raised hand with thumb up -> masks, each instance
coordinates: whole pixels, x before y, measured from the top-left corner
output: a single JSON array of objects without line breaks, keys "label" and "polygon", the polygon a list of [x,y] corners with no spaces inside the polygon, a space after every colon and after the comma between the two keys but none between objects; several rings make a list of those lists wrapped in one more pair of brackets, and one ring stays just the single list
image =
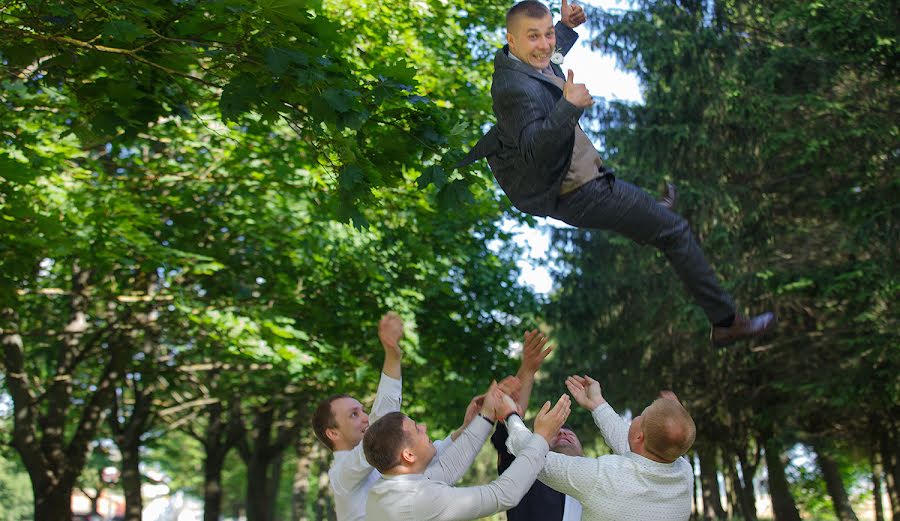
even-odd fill
[{"label": "raised hand with thumb up", "polygon": [[569,68],[567,79],[563,89],[563,97],[573,105],[579,108],[586,108],[592,106],[594,101],[585,85],[581,83],[574,83],[574,72]]}]

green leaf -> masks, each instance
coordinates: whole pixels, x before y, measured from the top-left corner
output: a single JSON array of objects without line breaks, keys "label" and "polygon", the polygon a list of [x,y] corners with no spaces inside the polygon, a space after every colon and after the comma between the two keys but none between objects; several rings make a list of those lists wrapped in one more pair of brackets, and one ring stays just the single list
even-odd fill
[{"label": "green leaf", "polygon": [[239,116],[250,110],[257,100],[258,96],[256,81],[254,77],[246,73],[242,73],[236,77],[224,88],[221,96],[219,105],[222,116],[226,121],[236,121]]},{"label": "green leaf", "polygon": [[114,20],[103,24],[102,33],[116,40],[132,43],[138,38],[146,34],[146,29],[126,20]]},{"label": "green leaf", "polygon": [[424,172],[417,178],[417,185],[419,189],[425,189],[429,184],[433,184],[439,191],[446,184],[448,177],[447,172],[439,165],[433,165],[426,168]]}]

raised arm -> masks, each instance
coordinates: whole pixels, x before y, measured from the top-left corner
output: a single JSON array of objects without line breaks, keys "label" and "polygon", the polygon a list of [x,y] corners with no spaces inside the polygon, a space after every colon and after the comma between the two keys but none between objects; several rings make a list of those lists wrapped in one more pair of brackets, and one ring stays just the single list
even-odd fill
[{"label": "raised arm", "polygon": [[566,385],[573,397],[579,405],[591,412],[592,416],[606,443],[615,454],[621,455],[630,451],[628,440],[628,423],[617,414],[602,396],[602,391],[599,382],[586,375],[582,376],[573,375],[567,378]]},{"label": "raised arm", "polygon": [[425,472],[426,477],[435,480],[450,484],[454,483],[468,470],[493,428],[493,424],[497,413],[508,414],[515,410],[508,410],[506,406],[500,403],[502,394],[494,381],[486,394],[481,414],[477,416],[455,441],[447,446],[443,447],[439,457],[434,458]]},{"label": "raised arm", "polygon": [[[568,396],[563,396],[552,409],[546,404],[539,414],[535,424],[535,434],[527,433],[516,459],[498,479],[487,485],[464,488],[453,488],[445,487],[430,493],[419,494],[416,499],[417,503],[415,510],[422,518],[443,521],[466,521],[483,517],[511,508],[517,504],[529,489],[542,465],[549,449],[549,440],[553,438],[568,416],[570,409]],[[510,398],[504,401],[511,418],[519,418],[514,412],[515,404]]]},{"label": "raised arm", "polygon": [[492,90],[492,97],[498,124],[504,133],[516,139],[519,152],[525,162],[531,164],[544,164],[557,159],[564,145],[574,139],[574,128],[585,109],[575,106],[562,95],[549,112],[545,109],[544,102],[535,89],[544,89],[541,85],[524,84],[516,75],[495,75]]},{"label": "raised arm", "polygon": [[395,312],[387,312],[379,322],[378,335],[385,353],[382,374],[374,402],[370,413],[369,424],[373,423],[386,414],[400,410],[402,399],[402,384],[401,369],[402,351],[398,343],[403,335],[403,321]]},{"label": "raised arm", "polygon": [[522,415],[526,414],[536,374],[545,358],[553,351],[554,347],[547,345],[547,337],[536,329],[531,331],[526,331],[524,335],[522,356],[520,366],[516,376],[517,376],[521,386],[519,393],[518,404]]}]

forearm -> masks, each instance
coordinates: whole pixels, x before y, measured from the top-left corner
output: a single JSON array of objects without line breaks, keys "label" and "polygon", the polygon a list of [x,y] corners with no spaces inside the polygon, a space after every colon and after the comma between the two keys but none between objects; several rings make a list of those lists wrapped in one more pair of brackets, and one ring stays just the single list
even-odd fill
[{"label": "forearm", "polygon": [[596,425],[600,431],[606,443],[615,454],[621,455],[630,451],[628,440],[628,433],[629,427],[627,422],[618,415],[612,407],[605,401],[592,410],[592,417]]},{"label": "forearm", "polygon": [[526,415],[534,383],[535,376],[535,372],[525,368],[520,368],[516,375],[521,385],[518,402],[522,416]]},{"label": "forearm", "polygon": [[493,424],[480,416],[475,419],[455,441],[445,448],[439,458],[434,458],[424,474],[429,478],[451,484],[457,481],[468,469],[492,430]]},{"label": "forearm", "polygon": [[548,451],[547,442],[541,436],[533,436],[522,452],[521,456],[496,480],[486,485],[461,488],[446,488],[439,494],[421,494],[417,499],[416,512],[418,518],[439,521],[467,521],[488,516],[498,512],[508,510],[519,503],[533,483]]},{"label": "forearm", "polygon": [[566,145],[574,139],[575,127],[584,110],[576,106],[561,96],[545,119],[533,120],[521,128],[519,135],[519,151],[525,161],[530,164],[541,164],[561,154],[572,154]]},{"label": "forearm", "polygon": [[397,356],[394,354],[386,352],[382,372],[386,375],[397,380],[401,379],[402,375],[401,357]]},{"label": "forearm", "polygon": [[402,379],[392,377],[386,373],[383,373],[380,379],[378,388],[374,402],[371,410],[369,420],[370,424],[375,422],[381,417],[391,412],[396,412],[400,410],[402,399]]}]

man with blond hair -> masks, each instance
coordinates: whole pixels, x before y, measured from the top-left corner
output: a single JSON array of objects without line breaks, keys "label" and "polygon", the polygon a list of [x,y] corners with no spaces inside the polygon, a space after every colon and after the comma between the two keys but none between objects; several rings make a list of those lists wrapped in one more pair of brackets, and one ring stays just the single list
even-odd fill
[{"label": "man with blond hair", "polygon": [[[566,386],[578,404],[590,411],[595,422],[613,453],[598,458],[576,457],[550,452],[538,479],[552,488],[577,499],[583,506],[582,521],[687,521],[690,516],[694,476],[690,463],[682,456],[693,446],[696,430],[692,418],[671,391],[665,391],[628,425],[603,398],[599,383],[588,376],[570,376],[566,381]],[[510,434],[508,446],[515,455],[523,448],[529,431],[515,416],[508,423]]]}]

